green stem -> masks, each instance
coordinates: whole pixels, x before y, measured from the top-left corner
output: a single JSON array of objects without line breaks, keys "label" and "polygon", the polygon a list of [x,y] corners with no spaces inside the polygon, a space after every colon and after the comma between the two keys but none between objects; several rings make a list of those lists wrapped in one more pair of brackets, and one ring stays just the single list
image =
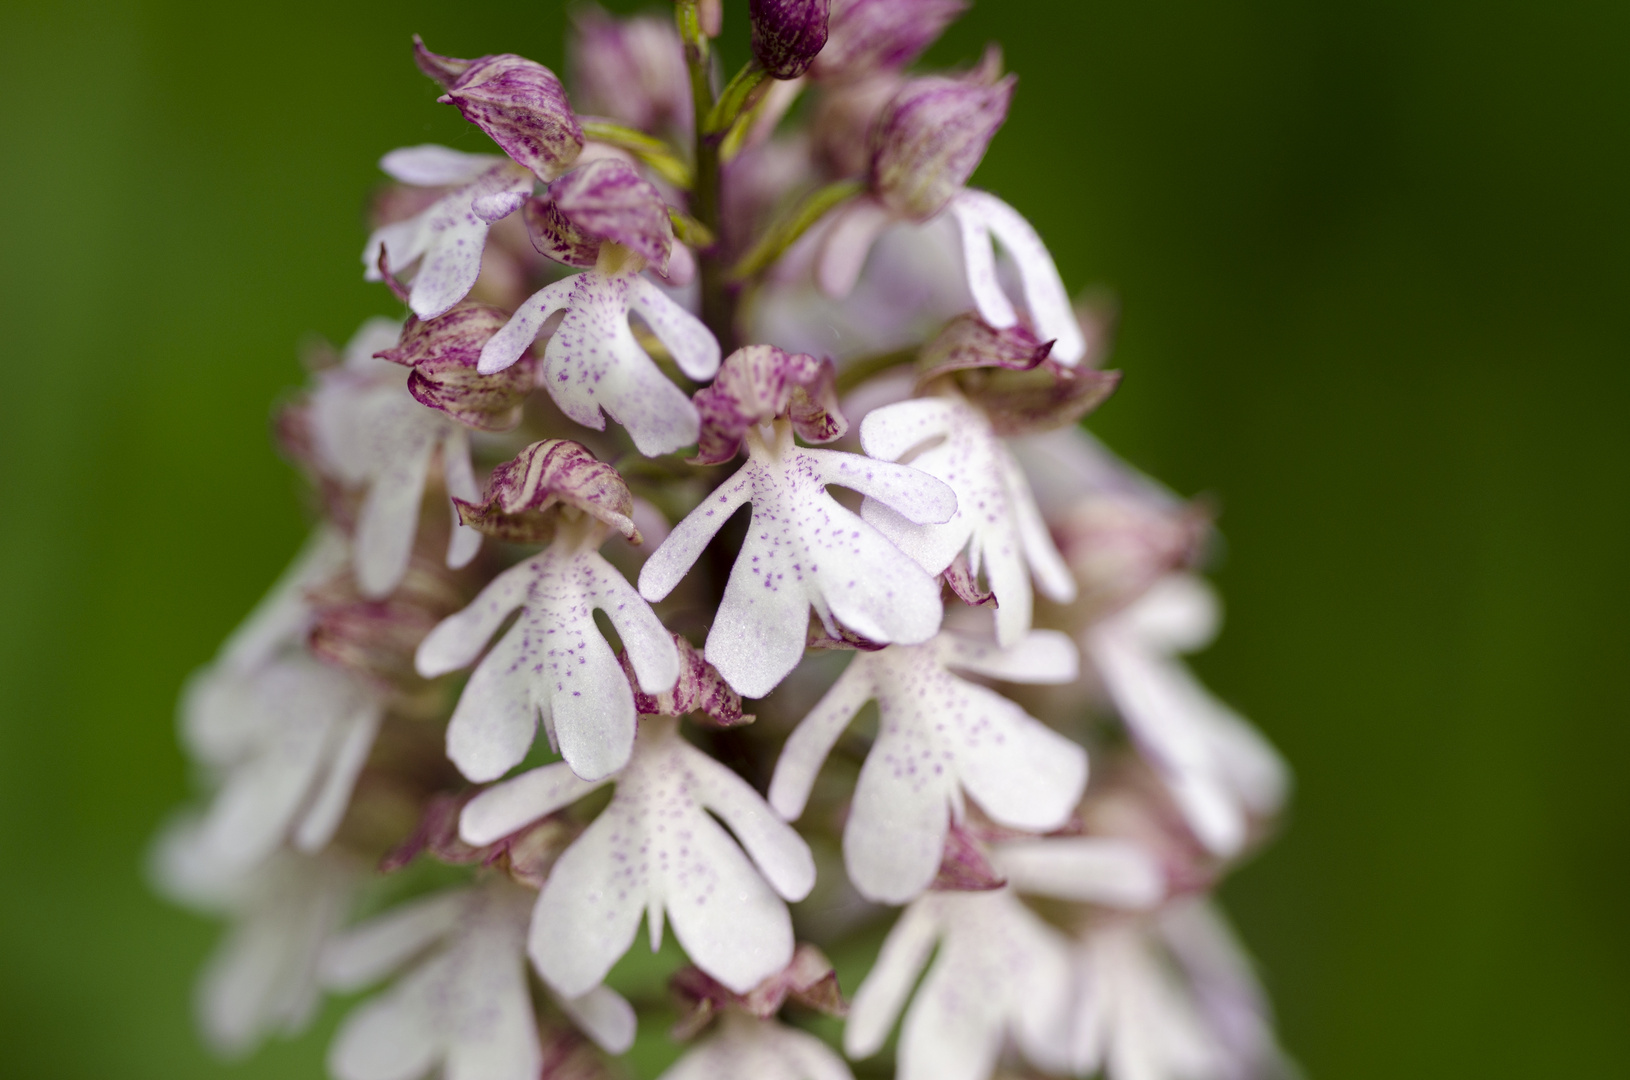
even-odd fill
[{"label": "green stem", "polygon": [[[696,0],[680,0],[676,5],[676,18],[685,49],[692,91],[695,138],[695,172],[691,203],[692,216],[715,237],[720,236],[720,163],[718,141],[707,134],[706,126],[715,104],[709,39],[701,29]],[[727,354],[735,348],[735,299],[716,245],[697,251],[701,284],[702,319],[716,337]]]},{"label": "green stem", "polygon": [[841,180],[825,186],[810,194],[790,212],[774,223],[751,249],[730,270],[731,281],[741,282],[759,273],[773,263],[801,236],[834,207],[859,193],[864,187],[859,180]]},{"label": "green stem", "polygon": [[755,93],[769,76],[755,61],[749,61],[727,85],[709,112],[705,126],[705,133],[715,141],[720,141],[755,100]]}]

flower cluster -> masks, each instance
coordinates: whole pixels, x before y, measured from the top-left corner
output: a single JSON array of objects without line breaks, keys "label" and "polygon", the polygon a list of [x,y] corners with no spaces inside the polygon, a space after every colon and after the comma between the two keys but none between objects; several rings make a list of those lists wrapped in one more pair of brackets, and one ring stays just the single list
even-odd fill
[{"label": "flower cluster", "polygon": [[[575,14],[566,86],[547,66],[510,53],[455,59],[414,40],[414,60],[493,152],[417,146],[387,152],[362,264],[406,310],[367,322],[278,417],[282,449],[309,479],[320,521],[295,564],[184,693],[181,732],[206,794],[164,829],[153,856],[159,888],[232,924],[200,987],[200,1020],[212,1045],[233,1054],[306,1024],[325,993],[373,992],[342,1020],[327,1061],[336,1080],[587,1080],[608,1075],[663,1004],[623,963],[641,931],[654,952],[670,930],[687,963],[670,974],[682,1042],[667,1079],[850,1080],[850,1065],[893,1046],[894,1074],[908,1080],[1107,1076],[1113,1080],[1247,1080],[1288,1070],[1255,978],[1208,892],[1269,833],[1289,782],[1274,749],[1183,666],[1216,630],[1217,601],[1197,573],[1212,528],[1206,515],[1119,462],[1077,423],[1114,391],[1108,310],[1070,299],[1040,235],[1016,210],[970,182],[1018,87],[993,48],[971,70],[922,73],[912,65],[963,6],[962,0],[749,0],[751,58],[727,80],[715,46],[725,14],[718,0],[677,0],[676,19]],[[843,1019],[841,1047],[811,1031],[814,1012]],[[863,958],[843,984],[825,955]]]}]

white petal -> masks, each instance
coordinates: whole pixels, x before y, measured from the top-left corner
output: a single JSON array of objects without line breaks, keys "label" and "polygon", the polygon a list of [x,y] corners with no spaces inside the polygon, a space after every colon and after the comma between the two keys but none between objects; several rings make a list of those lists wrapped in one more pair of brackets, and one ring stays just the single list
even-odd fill
[{"label": "white petal", "polygon": [[876,199],[860,197],[832,212],[835,220],[827,229],[820,248],[816,270],[817,283],[822,291],[831,298],[841,299],[851,292],[864,266],[868,255],[877,237],[892,219],[889,213]]},{"label": "white petal", "polygon": [[765,697],[799,662],[804,654],[810,598],[797,544],[787,542],[784,534],[795,525],[776,515],[774,505],[767,509],[755,505],[745,538],[726,585],[705,644],[705,657],[732,688],[747,698]]},{"label": "white petal", "polygon": [[536,657],[525,622],[528,612],[480,663],[465,686],[446,731],[447,756],[466,777],[477,782],[493,781],[521,762],[532,744],[543,702],[534,698]]},{"label": "white petal", "polygon": [[774,816],[769,805],[745,780],[708,756],[686,747],[685,757],[695,779],[694,794],[698,801],[719,816],[752,858],[765,878],[784,899],[795,902],[804,899],[815,883],[815,865],[808,845],[796,831]]},{"label": "white petal", "polygon": [[864,415],[859,428],[860,443],[866,454],[874,458],[889,461],[897,461],[911,450],[931,440],[945,436],[949,430],[956,407],[950,399],[941,397],[926,397],[907,400],[874,409]]},{"label": "white petal", "polygon": [[444,313],[465,297],[478,279],[489,225],[470,208],[471,193],[462,191],[443,199],[426,212],[431,216],[426,224],[429,237],[424,256],[409,288],[409,308],[422,319],[434,318]]},{"label": "white petal", "polygon": [[362,255],[365,281],[379,281],[383,279],[378,267],[381,251],[385,253],[387,267],[392,274],[399,274],[421,257],[427,249],[431,238],[425,215],[421,215],[382,226],[370,234]]},{"label": "white petal", "polygon": [[819,508],[825,515],[815,579],[832,614],[848,628],[872,640],[913,644],[928,640],[938,631],[943,612],[939,582],[868,523],[827,497]]},{"label": "white petal", "polygon": [[655,335],[668,350],[681,370],[692,379],[699,381],[710,380],[716,375],[721,361],[721,350],[718,341],[703,323],[646,279],[636,277],[630,284],[629,300],[633,310],[637,311]]},{"label": "white petal", "polygon": [[814,459],[824,482],[849,488],[888,506],[918,525],[948,522],[957,509],[956,495],[945,483],[918,469],[838,451],[806,449],[803,455]]},{"label": "white petal", "polygon": [[443,1080],[537,1080],[544,1062],[523,966],[515,953],[500,957],[494,949],[486,955],[472,958],[455,989],[458,997],[452,1004],[447,1061]]},{"label": "white petal", "polygon": [[965,683],[969,696],[966,709],[973,715],[957,729],[961,738],[955,745],[958,772],[967,791],[994,820],[1010,827],[1039,831],[1054,829],[1065,823],[1084,790],[1087,773],[1087,754],[1080,746],[1037,721],[1012,702],[983,687]]},{"label": "white petal", "polygon": [[784,1059],[794,1068],[788,1071],[792,1080],[853,1080],[853,1076],[845,1062],[820,1039],[806,1032],[777,1024],[772,1030],[776,1047]]},{"label": "white petal", "polygon": [[[584,604],[581,621],[556,625],[557,641],[549,651],[549,711],[561,754],[578,775],[590,781],[607,777],[626,765],[634,742],[636,719],[633,691],[622,668]],[[618,573],[607,565],[606,573]]]},{"label": "white petal", "polygon": [[679,675],[679,654],[671,635],[645,601],[618,571],[596,555],[592,561],[598,569],[599,589],[595,605],[604,611],[619,635],[644,692],[648,694],[662,693],[672,688]]},{"label": "white petal", "polygon": [[491,224],[519,210],[528,198],[527,192],[507,190],[477,196],[472,200],[471,211],[483,221]]},{"label": "white petal", "polygon": [[794,939],[788,910],[744,855],[713,819],[699,812],[689,825],[688,845],[673,852],[674,862],[666,872],[666,908],[676,938],[694,963],[734,992],[744,994],[764,979],[785,967],[792,958]]},{"label": "white petal", "polygon": [[993,863],[1015,891],[1124,908],[1144,908],[1158,902],[1165,893],[1164,875],[1157,860],[1146,849],[1131,841],[1116,839],[1086,837],[1011,841],[998,845],[993,853]]},{"label": "white petal", "polygon": [[416,1080],[428,1073],[443,1052],[437,1029],[427,1007],[425,984],[434,979],[435,971],[422,968],[393,990],[354,1009],[344,1020],[328,1052],[328,1069],[337,1080]]},{"label": "white petal", "polygon": [[565,762],[557,762],[527,772],[485,790],[466,805],[460,815],[460,836],[467,843],[477,846],[490,844],[563,807],[604,785],[607,781],[586,781],[577,776]]},{"label": "white petal", "polygon": [[988,324],[999,329],[1013,326],[1017,321],[1017,315],[999,283],[989,228],[978,200],[968,197],[976,193],[965,190],[948,205],[959,227],[968,286],[981,317]]},{"label": "white petal", "polygon": [[640,850],[644,831],[616,799],[557,861],[539,897],[531,926],[528,951],[543,978],[557,993],[569,998],[582,996],[601,984],[608,970],[631,946],[648,898],[649,870]]},{"label": "white petal", "polygon": [[418,146],[400,148],[387,153],[379,162],[380,169],[394,179],[415,186],[450,186],[470,183],[493,166],[503,164],[503,159],[495,156],[466,154],[436,144],[423,144]]},{"label": "white petal", "polygon": [[972,205],[1011,256],[1020,274],[1026,300],[1038,338],[1055,341],[1050,356],[1065,365],[1075,365],[1086,352],[1086,343],[1051,255],[1033,228],[1017,211],[992,195],[981,191],[967,190],[959,195],[955,205],[959,207]]},{"label": "white petal", "polygon": [[853,998],[844,1033],[844,1050],[852,1058],[865,1058],[880,1050],[937,941],[941,929],[933,906],[923,901],[905,909],[886,937],[875,962]]},{"label": "white petal", "polygon": [[386,470],[374,478],[359,514],[355,539],[355,565],[359,588],[369,597],[382,597],[392,592],[406,571],[415,535],[433,444],[423,443],[392,462]]},{"label": "white petal", "polygon": [[1004,452],[1001,456],[1002,471],[1009,498],[1010,510],[1022,541],[1024,554],[1036,583],[1043,593],[1057,603],[1070,603],[1076,598],[1076,585],[1073,575],[1056,546],[1036,504],[1025,476],[1012,456]]},{"label": "white petal", "polygon": [[902,1026],[897,1061],[897,1080],[984,1080],[991,1075],[1002,1044],[1003,1024],[1000,998],[993,993],[993,988],[957,985],[958,972],[942,961],[935,964],[922,984]]},{"label": "white petal", "polygon": [[977,531],[975,535],[990,590],[996,599],[995,624],[997,641],[1004,646],[1012,646],[1021,641],[1031,628],[1033,605],[1029,566],[1024,557],[1019,536],[1010,518],[1005,517],[991,527]]},{"label": "white petal", "polygon": [[1213,639],[1220,623],[1220,606],[1214,590],[1202,579],[1194,575],[1178,573],[1163,578],[1148,590],[1139,601],[1125,610],[1117,620],[1141,641],[1150,647],[1165,652],[1188,653],[1202,648]]},{"label": "white petal", "polygon": [[786,740],[778,759],[769,789],[768,801],[782,818],[791,822],[802,815],[818,771],[836,742],[862,705],[873,696],[874,689],[862,654],[856,654],[848,667]]},{"label": "white petal", "polygon": [[571,999],[557,998],[557,1003],[565,1014],[602,1049],[613,1055],[619,1055],[627,1051],[632,1044],[637,1030],[637,1015],[628,1001],[615,991],[605,986],[600,986],[579,997]]},{"label": "white petal", "polygon": [[416,654],[416,668],[423,677],[432,678],[469,665],[475,660],[496,630],[525,599],[538,570],[536,560],[528,560],[498,575],[464,610],[440,622],[421,643]]},{"label": "white petal", "polygon": [[[472,467],[468,434],[462,426],[450,427],[442,444],[442,456],[445,485],[450,496],[471,503],[479,502],[481,495]],[[473,560],[480,548],[483,534],[461,522],[456,506],[448,502],[452,516],[452,527],[447,555],[447,565],[451,568],[461,568]]]},{"label": "white petal", "polygon": [[720,486],[678,524],[642,566],[639,577],[639,591],[646,600],[654,602],[664,599],[680,581],[715,535],[752,494],[752,476],[744,469]]},{"label": "white petal", "polygon": [[384,711],[383,702],[371,701],[338,725],[330,746],[327,774],[297,826],[293,838],[294,846],[300,851],[315,852],[326,846],[341,823],[357,779],[371,751]]},{"label": "white petal", "polygon": [[341,993],[354,992],[386,976],[455,927],[469,900],[469,889],[456,888],[407,902],[378,917],[353,927],[325,944],[320,961],[320,977],[324,988]]},{"label": "white petal", "polygon": [[847,872],[858,893],[876,903],[902,904],[916,897],[932,882],[940,864],[957,780],[954,761],[915,727],[886,725],[863,763],[843,836],[843,853]]},{"label": "white petal", "polygon": [[556,282],[533,294],[519,306],[508,322],[483,346],[477,369],[480,374],[493,374],[512,366],[533,343],[549,317],[566,306],[580,275],[575,275]]},{"label": "white petal", "polygon": [[1079,650],[1067,634],[1053,630],[1033,630],[1014,646],[1006,648],[958,634],[944,634],[940,640],[945,665],[1004,681],[1031,684],[1065,684],[1073,682],[1079,677]]}]

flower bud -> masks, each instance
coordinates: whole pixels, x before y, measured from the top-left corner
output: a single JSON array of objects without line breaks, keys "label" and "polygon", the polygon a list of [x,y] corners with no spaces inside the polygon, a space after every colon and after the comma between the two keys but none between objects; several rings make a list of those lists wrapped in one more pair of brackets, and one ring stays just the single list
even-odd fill
[{"label": "flower bud", "polygon": [[477,365],[483,345],[507,322],[508,316],[499,308],[466,302],[429,321],[410,316],[396,347],[373,354],[379,358],[414,368],[407,387],[418,402],[445,413],[467,426],[486,431],[506,431],[519,423],[525,398],[533,388],[536,359],[526,354],[518,363],[494,375],[478,374]]},{"label": "flower bud", "polygon": [[570,265],[593,266],[600,242],[611,241],[632,250],[660,272],[665,271],[675,238],[666,203],[657,188],[622,160],[602,157],[573,170],[550,184],[546,197],[529,203],[527,223],[535,247],[544,254]]},{"label": "flower bud", "polygon": [[641,130],[659,132],[664,130],[688,132],[692,123],[693,104],[682,42],[672,19],[646,15],[617,19],[595,5],[572,14],[572,31],[568,49],[573,96],[585,113],[605,116]]},{"label": "flower bud", "polygon": [[884,110],[875,127],[871,168],[871,186],[888,208],[914,220],[926,220],[937,214],[966,183],[982,158],[991,138],[1004,122],[1015,85],[1013,75],[991,82],[977,71],[961,78],[930,76],[909,80]]},{"label": "flower bud", "polygon": [[919,356],[919,385],[955,371],[992,367],[1023,371],[1033,369],[1047,359],[1053,343],[1040,341],[1032,331],[1020,324],[1001,329],[990,326],[972,312],[954,318],[936,337],[923,348]]},{"label": "flower bud", "polygon": [[882,69],[900,69],[911,63],[967,6],[964,0],[832,0],[828,41],[811,68],[813,77],[825,80],[849,79]]},{"label": "flower bud", "polygon": [[830,0],[749,0],[749,11],[752,27],[751,42],[754,58],[772,78],[784,80],[801,77],[827,42]]},{"label": "flower bud", "polygon": [[545,66],[513,54],[496,54],[469,61],[431,53],[416,37],[415,58],[422,71],[442,84],[448,92],[436,100],[456,105],[465,119],[482,128],[511,158],[547,182],[569,168],[581,153],[585,138],[559,79]]},{"label": "flower bud", "polygon": [[497,467],[489,480],[483,502],[477,505],[454,499],[463,523],[498,539],[522,543],[542,543],[552,538],[561,510],[570,507],[610,525],[637,544],[641,537],[631,518],[633,504],[631,492],[615,468],[596,459],[588,449],[571,440],[551,439],[531,444],[514,459]]},{"label": "flower bud", "polygon": [[756,717],[742,712],[740,695],[727,684],[716,670],[690,642],[677,633],[672,638],[679,654],[679,677],[670,689],[657,694],[645,694],[626,651],[619,652],[619,659],[634,691],[635,708],[639,714],[657,716],[682,716],[701,713],[710,726],[721,728],[736,727],[751,723]]},{"label": "flower bud", "polygon": [[833,361],[804,354],[790,354],[772,345],[752,345],[737,350],[726,358],[715,381],[692,397],[703,422],[695,464],[720,464],[735,456],[749,427],[783,417],[790,419],[796,432],[810,442],[828,442],[841,436],[848,426],[838,406]]}]

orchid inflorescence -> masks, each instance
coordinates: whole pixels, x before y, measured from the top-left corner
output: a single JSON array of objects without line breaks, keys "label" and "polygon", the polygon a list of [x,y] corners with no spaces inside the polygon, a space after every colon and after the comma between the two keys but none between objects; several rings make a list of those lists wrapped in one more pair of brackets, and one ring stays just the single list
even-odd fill
[{"label": "orchid inflorescence", "polygon": [[[1217,601],[1197,574],[1210,519],[1119,461],[1076,423],[1114,391],[1107,304],[1070,301],[1046,246],[1017,210],[969,183],[1017,86],[993,48],[970,70],[924,74],[911,69],[963,0],[750,0],[752,60],[726,81],[714,45],[724,15],[717,0],[678,0],[675,18],[574,14],[570,91],[548,67],[510,53],[454,59],[414,41],[416,64],[499,152],[477,155],[429,145],[390,151],[362,264],[407,307],[405,321],[371,318],[278,419],[283,449],[310,476],[321,520],[302,555],[184,695],[182,738],[207,779],[208,799],[167,826],[154,853],[157,881],[175,899],[224,914],[233,928],[201,981],[201,1025],[219,1050],[236,1053],[307,1023],[324,994],[375,990],[343,1019],[327,1059],[336,1080],[532,1080],[621,1076],[640,1028],[679,1011],[670,1079],[839,1080],[892,1044],[895,1075],[910,1080],[1109,1076],[1113,1080],[1238,1080],[1288,1071],[1251,969],[1207,893],[1268,832],[1288,786],[1282,761],[1255,730],[1203,688],[1180,661],[1215,632]],[[621,975],[642,922],[653,952],[669,931],[689,962],[671,974],[671,1004]]]}]

